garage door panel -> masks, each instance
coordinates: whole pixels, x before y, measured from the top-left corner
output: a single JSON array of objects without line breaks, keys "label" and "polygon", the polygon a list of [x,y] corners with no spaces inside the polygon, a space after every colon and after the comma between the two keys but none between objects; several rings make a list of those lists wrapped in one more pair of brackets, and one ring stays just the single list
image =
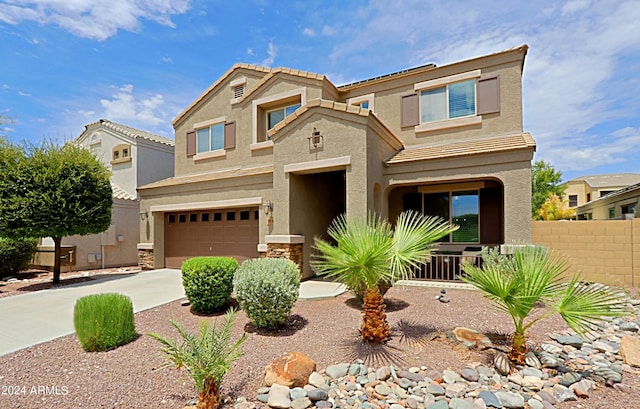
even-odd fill
[{"label": "garage door panel", "polygon": [[[172,268],[179,268],[184,260],[198,256],[223,256],[234,257],[240,262],[250,258],[260,257],[257,249],[259,230],[257,215],[257,208],[250,208],[247,213],[240,213],[248,209],[227,209],[219,211],[208,211],[209,215],[203,219],[202,214],[208,212],[170,213],[165,216],[165,266]],[[233,213],[233,220],[228,220],[227,213]],[[248,221],[240,218],[249,217]],[[180,214],[185,215],[181,219]],[[189,216],[194,213],[197,216]],[[169,215],[175,216],[171,219]]]}]

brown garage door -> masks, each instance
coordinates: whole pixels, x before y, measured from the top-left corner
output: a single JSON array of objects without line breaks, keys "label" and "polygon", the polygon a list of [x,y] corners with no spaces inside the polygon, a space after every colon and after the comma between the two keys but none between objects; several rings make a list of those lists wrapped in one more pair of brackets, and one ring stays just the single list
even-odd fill
[{"label": "brown garage door", "polygon": [[258,222],[259,214],[258,208],[242,208],[238,209],[210,210],[165,213],[165,240],[164,244],[165,258],[165,266],[169,268],[179,268],[186,259],[199,256],[231,256],[241,262],[248,258],[260,257],[257,251],[259,228]]}]

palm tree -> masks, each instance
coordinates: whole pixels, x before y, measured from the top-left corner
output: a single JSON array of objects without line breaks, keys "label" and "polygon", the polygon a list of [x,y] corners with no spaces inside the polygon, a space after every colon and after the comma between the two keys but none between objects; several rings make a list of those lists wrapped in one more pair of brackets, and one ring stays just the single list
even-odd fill
[{"label": "palm tree", "polygon": [[[567,281],[567,262],[549,254],[543,246],[525,246],[516,249],[512,257],[499,254],[497,249],[483,249],[483,268],[464,262],[462,267],[465,273],[461,278],[484,293],[484,296],[495,304],[499,310],[511,316],[515,328],[509,359],[520,364],[524,363],[527,351],[526,342],[526,332],[534,323],[558,313],[577,334],[584,335],[595,331],[600,323],[608,317],[622,316],[630,314],[628,296],[619,290],[601,284],[580,282],[580,276],[576,274]],[[541,302],[547,307],[546,311],[535,311],[536,304]]]},{"label": "palm tree", "polygon": [[174,321],[169,321],[178,331],[183,341],[179,346],[177,340],[169,340],[155,333],[148,334],[163,344],[162,352],[168,354],[168,360],[178,368],[183,367],[187,368],[199,392],[199,399],[196,409],[217,409],[221,407],[220,389],[219,388],[223,378],[230,370],[232,362],[243,354],[241,347],[246,338],[246,333],[231,345],[231,338],[233,325],[238,311],[231,309],[224,315],[221,328],[217,329],[215,320],[211,320],[208,324],[205,319],[200,322],[200,337],[186,331],[181,325]]},{"label": "palm tree", "polygon": [[371,213],[365,218],[347,218],[345,214],[337,217],[328,230],[328,235],[336,242],[336,246],[320,239],[315,239],[315,247],[320,253],[312,262],[317,273],[339,279],[355,293],[363,294],[363,321],[360,331],[362,338],[367,342],[380,343],[388,339],[391,332],[386,317],[386,308],[379,286],[385,283],[392,284],[401,279],[410,279],[415,269],[427,259],[436,245],[435,241],[457,229],[442,218],[428,217],[413,211],[400,213],[394,230],[389,222]]}]

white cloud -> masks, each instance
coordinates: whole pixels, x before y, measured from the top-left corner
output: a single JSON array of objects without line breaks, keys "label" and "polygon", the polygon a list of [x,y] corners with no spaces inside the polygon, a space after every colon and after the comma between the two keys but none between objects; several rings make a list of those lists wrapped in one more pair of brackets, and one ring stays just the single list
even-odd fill
[{"label": "white cloud", "polygon": [[255,56],[255,52],[254,52],[253,48],[248,48],[247,51],[247,55],[254,56]]},{"label": "white cloud", "polygon": [[116,121],[132,121],[149,126],[156,126],[161,124],[167,120],[162,110],[164,103],[164,97],[159,94],[152,95],[148,97],[139,99],[133,94],[133,85],[128,84],[119,88],[117,93],[112,95],[112,99],[101,99],[100,103],[104,110],[104,117]]},{"label": "white cloud", "polygon": [[80,37],[84,37],[102,41],[116,34],[118,30],[134,31],[139,29],[141,19],[151,20],[163,25],[175,27],[170,16],[185,13],[189,7],[189,0],[161,0],[157,1],[145,0],[39,0],[26,2],[11,1],[0,3],[0,21],[14,25],[26,20],[46,24],[56,25]]},{"label": "white cloud", "polygon": [[311,28],[305,28],[303,31],[303,35],[311,37],[317,36],[316,35],[315,31]]},{"label": "white cloud", "polygon": [[327,36],[332,36],[336,34],[336,29],[328,25],[324,25],[326,26],[323,26],[322,33]]},{"label": "white cloud", "polygon": [[269,67],[274,63],[277,56],[277,49],[271,41],[268,45],[267,51],[268,57],[263,60],[260,64],[260,65],[264,66]]}]

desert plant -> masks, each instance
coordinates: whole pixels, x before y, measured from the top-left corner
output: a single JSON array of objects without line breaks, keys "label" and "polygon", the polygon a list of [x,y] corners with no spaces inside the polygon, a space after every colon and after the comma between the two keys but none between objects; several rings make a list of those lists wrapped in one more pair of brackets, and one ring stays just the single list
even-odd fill
[{"label": "desert plant", "polygon": [[548,221],[551,220],[565,220],[575,218],[575,209],[568,208],[568,200],[564,200],[554,194],[550,194],[538,211],[538,215],[540,219]]},{"label": "desert plant", "polygon": [[18,238],[16,239],[0,237],[0,278],[14,274],[26,268],[36,252],[37,246],[37,239],[33,238]]},{"label": "desert plant", "polygon": [[77,300],[74,309],[74,323],[75,331],[84,350],[88,352],[105,351],[129,343],[137,336],[135,326],[133,308],[130,298],[124,295],[115,293],[101,293],[82,297]]},{"label": "desert plant", "polygon": [[337,278],[355,292],[364,294],[363,322],[360,331],[362,337],[366,342],[379,343],[389,338],[391,333],[386,317],[385,306],[379,287],[385,283],[393,284],[398,280],[411,278],[415,270],[427,259],[436,245],[435,241],[457,229],[442,218],[425,216],[412,210],[400,213],[394,230],[390,223],[373,214],[368,214],[366,218],[347,218],[344,214],[335,219],[328,231],[329,235],[337,245],[316,238],[315,248],[320,251],[312,263],[317,273]]},{"label": "desert plant", "polygon": [[185,293],[191,304],[194,311],[204,313],[211,313],[220,309],[227,304],[230,299],[233,288],[233,277],[239,263],[233,258],[227,257],[195,257],[185,261],[182,266],[182,280]]},{"label": "desert plant", "polygon": [[221,406],[220,391],[220,385],[224,377],[229,371],[233,362],[244,353],[241,347],[246,338],[246,333],[232,343],[232,328],[237,315],[235,310],[231,309],[224,315],[220,329],[216,327],[216,321],[212,318],[208,324],[206,320],[200,321],[200,332],[199,336],[188,332],[178,323],[174,321],[169,321],[177,330],[182,340],[180,344],[175,340],[170,340],[155,333],[148,334],[163,345],[162,352],[168,355],[169,362],[179,368],[183,367],[187,369],[199,392],[198,409],[216,409]]},{"label": "desert plant", "polygon": [[[582,335],[595,331],[599,323],[607,317],[624,316],[631,312],[626,294],[614,288],[600,284],[581,282],[578,273],[566,281],[567,263],[556,256],[550,255],[544,246],[523,246],[515,249],[513,256],[499,255],[497,249],[483,249],[483,267],[481,268],[467,262],[462,263],[465,274],[461,278],[481,291],[499,310],[511,316],[514,326],[512,345],[509,358],[516,363],[523,363],[527,354],[526,339],[526,332],[534,323],[558,313],[577,334]],[[543,302],[547,309],[535,313],[536,303]]]},{"label": "desert plant", "polygon": [[299,296],[300,278],[299,266],[289,259],[276,258],[248,259],[240,265],[234,279],[234,292],[241,309],[245,312],[253,324],[257,327],[274,329],[284,324]]}]

